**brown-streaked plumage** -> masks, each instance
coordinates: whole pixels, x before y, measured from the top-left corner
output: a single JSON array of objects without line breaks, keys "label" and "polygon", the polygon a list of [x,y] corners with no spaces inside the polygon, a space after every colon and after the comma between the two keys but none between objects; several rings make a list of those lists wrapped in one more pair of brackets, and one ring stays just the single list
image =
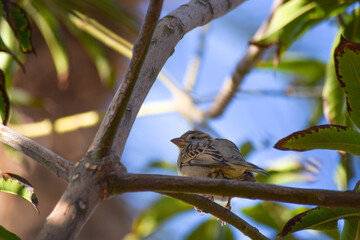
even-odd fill
[{"label": "brown-streaked plumage", "polygon": [[[266,172],[261,168],[253,164],[246,162],[236,145],[232,142],[226,139],[213,138],[205,132],[194,130],[185,132],[181,137],[170,140],[179,147],[180,151],[177,163],[177,168],[179,176],[201,177],[227,179],[232,179],[242,181],[249,181],[254,182],[255,178],[253,172],[268,176]],[[231,197],[228,197],[226,208],[231,209],[230,203]],[[223,200],[227,198],[223,196],[215,196],[216,199]]]}]

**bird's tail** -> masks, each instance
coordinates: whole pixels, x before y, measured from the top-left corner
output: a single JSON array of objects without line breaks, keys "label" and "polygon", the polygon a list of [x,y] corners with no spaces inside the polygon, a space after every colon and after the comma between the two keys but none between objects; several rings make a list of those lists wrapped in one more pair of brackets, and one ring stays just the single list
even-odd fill
[{"label": "bird's tail", "polygon": [[259,167],[254,164],[247,162],[242,162],[242,165],[246,167],[247,169],[247,171],[252,172],[258,173],[260,174],[268,177],[269,176],[264,169],[263,169]]}]

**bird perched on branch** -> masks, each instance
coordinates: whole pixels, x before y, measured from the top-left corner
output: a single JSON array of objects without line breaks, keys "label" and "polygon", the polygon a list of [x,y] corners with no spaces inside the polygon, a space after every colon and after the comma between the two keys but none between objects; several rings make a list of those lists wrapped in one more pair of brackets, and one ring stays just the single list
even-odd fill
[{"label": "bird perched on branch", "polygon": [[[209,135],[201,131],[195,130],[184,133],[181,137],[170,140],[179,147],[180,151],[177,162],[177,168],[179,176],[199,177],[225,179],[232,179],[242,181],[247,181],[254,182],[255,178],[253,172],[267,176],[266,172],[261,168],[253,164],[246,162],[236,145],[232,142],[226,139],[213,138]],[[230,211],[231,207],[230,203],[231,199],[229,195],[226,207]],[[223,196],[214,196],[218,200],[225,201],[227,197]],[[211,200],[215,199],[212,195]]]}]

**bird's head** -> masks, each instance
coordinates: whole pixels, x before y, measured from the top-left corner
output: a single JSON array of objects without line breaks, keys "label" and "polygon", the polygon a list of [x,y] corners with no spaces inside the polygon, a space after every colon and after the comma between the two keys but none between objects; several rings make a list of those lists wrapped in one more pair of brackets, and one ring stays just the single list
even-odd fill
[{"label": "bird's head", "polygon": [[211,138],[211,136],[201,131],[195,130],[190,130],[192,131],[188,131],[181,136],[182,137],[172,139],[171,142],[172,142],[180,148],[182,148],[188,144],[190,143],[193,144],[193,143],[205,141]]}]

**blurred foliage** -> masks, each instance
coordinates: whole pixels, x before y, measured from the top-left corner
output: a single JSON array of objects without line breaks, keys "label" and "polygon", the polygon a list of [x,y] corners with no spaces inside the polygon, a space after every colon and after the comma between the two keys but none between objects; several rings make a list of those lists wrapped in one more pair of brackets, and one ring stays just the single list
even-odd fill
[{"label": "blurred foliage", "polygon": [[185,239],[188,240],[209,239],[207,240],[231,240],[235,239],[228,225],[222,226],[220,221],[213,217],[208,220],[203,222],[203,223],[196,227],[194,231],[189,234]]},{"label": "blurred foliage", "polygon": [[146,210],[137,218],[133,224],[133,229],[131,233],[125,238],[126,240],[139,239],[144,238],[152,234],[168,221],[170,219],[176,215],[192,209],[194,209],[189,205],[171,198],[166,197],[162,197],[156,201]]},{"label": "blurred foliage", "polygon": [[[70,73],[69,64],[69,58],[65,40],[67,32],[71,32],[81,43],[92,59],[98,71],[100,77],[106,86],[113,87],[115,83],[115,67],[111,61],[105,48],[106,43],[101,36],[112,34],[112,36],[119,36],[109,29],[95,36],[91,35],[82,30],[93,23],[83,21],[84,18],[89,18],[96,19],[106,25],[134,35],[138,33],[139,24],[135,21],[133,17],[124,11],[119,2],[114,0],[96,1],[92,0],[78,1],[34,0],[36,1],[24,0],[16,2],[2,0],[0,3],[0,11],[2,18],[0,18],[0,51],[7,53],[9,56],[0,55],[0,70],[4,72],[1,78],[0,90],[1,94],[0,103],[0,114],[5,125],[9,115],[9,108],[10,104],[8,100],[7,93],[8,89],[11,85],[12,74],[17,70],[13,66],[15,61],[25,72],[23,63],[26,57],[21,53],[36,53],[31,41],[32,35],[32,28],[34,25],[38,28],[44,39],[49,49],[53,59],[59,82],[59,86],[65,88],[68,84],[68,78]],[[29,105],[35,103],[30,96],[25,99],[21,98],[21,104]],[[75,19],[78,19],[82,24],[82,28],[75,24]],[[14,95],[14,99],[13,103],[19,103],[16,100],[18,95]],[[113,41],[119,41],[119,37]],[[99,22],[97,26],[102,26]],[[9,80],[5,83],[5,79]]]}]

